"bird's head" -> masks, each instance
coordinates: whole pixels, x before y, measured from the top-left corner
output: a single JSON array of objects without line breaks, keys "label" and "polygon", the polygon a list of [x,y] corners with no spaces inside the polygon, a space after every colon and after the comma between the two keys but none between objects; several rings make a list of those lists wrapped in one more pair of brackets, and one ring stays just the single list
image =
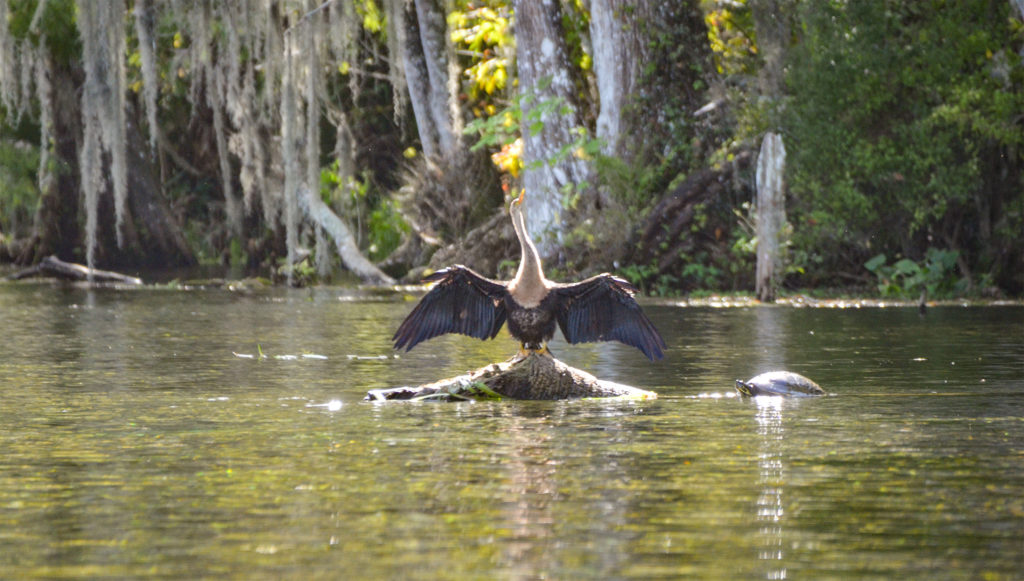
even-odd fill
[{"label": "bird's head", "polygon": [[524,201],[525,197],[525,188],[520,190],[519,195],[513,198],[510,205],[510,212],[517,211],[522,211],[522,205]]}]

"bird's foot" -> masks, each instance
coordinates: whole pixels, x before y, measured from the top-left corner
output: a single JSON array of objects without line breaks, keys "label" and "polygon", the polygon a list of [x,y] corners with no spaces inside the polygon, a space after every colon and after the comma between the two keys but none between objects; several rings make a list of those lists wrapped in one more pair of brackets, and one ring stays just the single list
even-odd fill
[{"label": "bird's foot", "polygon": [[531,344],[521,344],[519,351],[513,358],[513,362],[518,362],[527,358],[532,354],[554,358],[546,343],[541,345]]}]

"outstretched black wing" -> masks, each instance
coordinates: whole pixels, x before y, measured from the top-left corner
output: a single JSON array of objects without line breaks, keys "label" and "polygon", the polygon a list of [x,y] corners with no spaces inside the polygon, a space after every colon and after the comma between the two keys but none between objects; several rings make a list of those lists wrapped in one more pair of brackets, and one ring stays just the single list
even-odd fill
[{"label": "outstretched black wing", "polygon": [[623,279],[604,273],[574,284],[557,285],[553,290],[559,295],[556,317],[563,334],[570,344],[614,340],[640,349],[650,360],[662,359],[666,344],[652,323],[632,296],[637,289]]},{"label": "outstretched black wing", "polygon": [[438,282],[421,300],[396,331],[393,338],[395,348],[409,350],[422,341],[447,333],[458,333],[481,339],[494,338],[504,324],[507,315],[503,300],[507,292],[505,284],[485,278],[465,266],[457,265],[439,271],[425,278],[424,282]]}]

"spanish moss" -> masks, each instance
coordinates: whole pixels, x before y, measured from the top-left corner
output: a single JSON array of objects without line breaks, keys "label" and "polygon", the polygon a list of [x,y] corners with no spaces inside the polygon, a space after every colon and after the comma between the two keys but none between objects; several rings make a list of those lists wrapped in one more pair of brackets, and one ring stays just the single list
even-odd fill
[{"label": "spanish moss", "polygon": [[[118,245],[123,246],[123,227],[127,194],[126,135],[124,105],[125,93],[123,4],[116,2],[92,2],[80,0],[78,4],[78,25],[83,44],[85,68],[85,81],[81,97],[84,132],[80,150],[81,186],[84,194],[87,217],[86,230],[88,264],[92,268],[97,237],[97,217],[99,197],[107,186],[112,186],[116,219],[115,226]],[[104,176],[103,151],[110,157],[110,184]]]},{"label": "spanish moss", "polygon": [[151,151],[156,151],[158,125],[157,124],[157,99],[159,83],[156,67],[154,28],[153,0],[135,0],[135,7],[133,11],[135,30],[137,38],[143,84],[143,99],[149,132],[149,143]]}]

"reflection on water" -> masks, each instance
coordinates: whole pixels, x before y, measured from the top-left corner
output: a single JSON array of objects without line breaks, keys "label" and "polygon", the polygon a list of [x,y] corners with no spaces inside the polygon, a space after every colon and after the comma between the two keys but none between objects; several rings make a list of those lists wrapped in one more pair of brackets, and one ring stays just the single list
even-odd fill
[{"label": "reflection on water", "polygon": [[[650,363],[633,349],[616,345],[552,345],[559,358],[609,379],[660,392],[659,400],[646,402],[521,402],[381,405],[361,402],[366,390],[426,382],[507,357],[516,347],[506,335],[491,343],[444,336],[397,356],[390,351],[390,333],[414,304],[396,296],[332,289],[182,292],[0,285],[0,326],[5,332],[0,384],[0,578],[407,578],[411,579],[894,578],[1014,578],[1024,564],[1024,343],[1024,307],[934,308],[923,319],[912,309],[680,308],[654,305],[647,307],[669,345],[665,361]],[[773,369],[790,369],[813,378],[834,396],[805,400],[735,397],[733,381]]]},{"label": "reflection on water", "polygon": [[[782,410],[783,397],[755,397],[757,433],[762,441],[758,455],[759,483],[763,487],[757,501],[756,518],[760,525],[759,534],[762,544],[758,552],[758,558],[766,562],[766,579],[786,579],[786,570],[782,563],[784,553],[783,544],[783,527],[784,523],[783,492],[785,484],[785,473],[781,445],[784,438],[784,431]],[[755,374],[769,371],[786,369],[787,320],[782,309],[775,307],[755,309],[754,319],[755,323],[754,344],[758,366]]]},{"label": "reflection on water", "polygon": [[787,369],[787,363],[786,359],[789,342],[787,326],[788,318],[784,309],[774,306],[766,306],[753,310],[754,331],[751,335],[751,342],[755,350],[755,360],[757,364],[757,369],[750,373],[750,377],[766,372]]},{"label": "reflection on water", "polygon": [[762,546],[758,554],[758,558],[767,562],[768,569],[766,575],[767,579],[786,579],[786,569],[779,566],[784,557],[783,532],[785,512],[783,506],[783,500],[785,484],[785,469],[781,445],[784,438],[783,413],[783,397],[756,397],[757,412],[756,417],[758,427],[757,432],[761,439],[761,445],[759,453],[759,484],[763,487],[758,498],[756,518],[761,525],[759,533],[762,538]]}]

